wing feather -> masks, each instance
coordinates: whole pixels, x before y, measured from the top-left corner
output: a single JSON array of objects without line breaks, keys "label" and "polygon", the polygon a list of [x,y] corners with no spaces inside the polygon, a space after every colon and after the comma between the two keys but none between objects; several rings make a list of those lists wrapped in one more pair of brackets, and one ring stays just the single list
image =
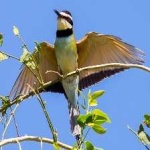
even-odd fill
[{"label": "wing feather", "polygon": [[[37,49],[33,52],[32,56],[34,59],[39,69],[39,72],[36,70],[32,70],[36,75],[36,76],[40,78],[41,76],[44,83],[58,79],[58,75],[54,73],[46,73],[46,71],[54,71],[59,72],[58,69],[57,62],[55,57],[54,48],[53,46],[45,42],[41,42],[43,43],[40,43],[40,47],[37,51]],[[14,98],[21,95],[25,95],[31,92],[32,90],[31,88],[37,89],[40,85],[40,84],[34,75],[28,67],[24,66],[23,67],[12,89],[9,96]],[[55,92],[63,92],[62,87],[63,86],[59,86],[58,89],[57,88],[54,84],[51,89],[51,87],[48,87],[49,92],[50,91],[54,91],[52,90],[55,89]],[[58,85],[61,83],[57,83]],[[40,73],[40,75],[39,77],[39,73]]]},{"label": "wing feather", "polygon": [[[94,32],[90,32],[82,39],[78,42],[77,41],[78,57],[78,68],[82,68],[84,67],[98,65],[110,63],[117,63],[134,64],[138,64],[142,65],[144,63],[143,59],[144,53],[138,49],[131,45],[124,42],[119,38],[115,36],[111,35],[107,35],[99,34]],[[108,77],[121,71],[125,70],[125,68],[121,67],[116,67],[112,68],[112,67],[107,68],[91,70],[87,70],[80,73],[80,83],[79,85],[80,89],[87,87],[100,81],[107,77]]]}]

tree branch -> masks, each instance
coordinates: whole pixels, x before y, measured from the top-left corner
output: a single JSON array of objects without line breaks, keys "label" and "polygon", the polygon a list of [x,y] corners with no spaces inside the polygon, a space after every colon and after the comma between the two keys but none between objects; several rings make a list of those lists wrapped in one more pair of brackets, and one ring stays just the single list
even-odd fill
[{"label": "tree branch", "polygon": [[[134,131],[128,124],[127,127],[130,131],[136,135],[139,140],[139,137],[136,131]],[[147,150],[150,150],[147,145],[143,142],[141,140],[141,142],[145,147]]]},{"label": "tree branch", "polygon": [[5,137],[5,134],[8,128],[8,126],[9,126],[12,119],[15,113],[15,112],[17,109],[19,105],[20,104],[16,104],[15,108],[12,110],[11,109],[11,114],[7,122],[6,123],[4,130],[2,134],[2,141]]},{"label": "tree branch", "polygon": [[[131,68],[135,68],[140,69],[145,71],[150,72],[150,68],[142,65],[132,64],[126,64],[114,63],[110,63],[108,64],[104,64],[100,65],[90,66],[78,69],[75,71],[71,72],[64,76],[60,76],[60,78],[54,81],[51,81],[44,84],[37,89],[37,91],[43,91],[43,89],[47,88],[47,87],[56,83],[59,81],[75,74],[78,74],[84,71],[98,69],[102,69],[106,68],[105,69],[113,67],[117,68],[121,67],[120,68],[128,69]],[[0,108],[0,112],[3,112],[4,111],[9,107],[24,100],[29,97],[34,95],[34,92],[33,91],[31,92],[30,93],[26,95],[20,96],[16,98],[12,101],[11,100],[9,104],[8,102],[8,105],[1,106]],[[49,71],[46,73],[50,72],[52,71]]]},{"label": "tree branch", "polygon": [[[8,144],[21,142],[28,141],[41,142],[41,141],[45,143],[52,144],[55,142],[51,139],[42,137],[34,136],[28,136],[26,135],[24,136],[13,138],[5,139],[2,141],[0,141],[0,146],[8,145]],[[72,148],[72,146],[70,146],[61,142],[57,142],[58,146],[67,150],[71,150]]]},{"label": "tree branch", "polygon": [[2,51],[0,51],[1,53],[5,55],[9,58],[12,58],[18,61],[20,61],[20,59],[16,57],[6,53]]},{"label": "tree branch", "polygon": [[48,113],[46,109],[46,107],[40,95],[41,94],[35,93],[39,102],[41,106],[43,111],[48,123],[50,129],[53,136],[53,140],[56,144],[57,142],[57,133],[53,126],[52,122]]}]

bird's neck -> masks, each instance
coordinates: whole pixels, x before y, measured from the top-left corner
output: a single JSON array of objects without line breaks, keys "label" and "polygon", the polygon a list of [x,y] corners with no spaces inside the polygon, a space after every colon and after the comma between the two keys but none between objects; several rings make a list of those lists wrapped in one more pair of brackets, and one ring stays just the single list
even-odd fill
[{"label": "bird's neck", "polygon": [[69,29],[61,30],[57,30],[56,33],[56,37],[59,38],[71,36],[73,33],[73,28],[67,28]]}]

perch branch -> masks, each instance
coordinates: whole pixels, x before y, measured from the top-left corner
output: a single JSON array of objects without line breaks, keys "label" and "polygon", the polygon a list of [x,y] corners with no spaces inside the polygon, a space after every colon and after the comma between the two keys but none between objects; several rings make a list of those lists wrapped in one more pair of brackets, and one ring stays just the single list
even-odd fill
[{"label": "perch branch", "polygon": [[[2,141],[0,141],[0,146],[9,145],[7,144],[22,142],[26,141],[30,141],[41,142],[42,140],[43,143],[54,144],[54,141],[51,139],[42,137],[34,136],[28,136],[27,135],[23,136],[14,138],[5,139]],[[58,146],[67,150],[71,150],[72,148],[72,146],[70,146],[61,142],[57,142]]]},{"label": "perch branch", "polygon": [[[44,84],[38,88],[38,91],[43,91],[43,89],[48,87],[49,86],[54,84],[61,80],[66,78],[75,74],[78,74],[84,71],[98,69],[105,69],[103,68],[107,69],[105,68],[118,67],[118,68],[121,67],[127,69],[131,68],[135,68],[140,69],[145,71],[150,72],[150,68],[142,65],[132,64],[126,64],[114,63],[110,63],[108,64],[104,64],[100,65],[90,66],[82,68],[79,68],[78,70],[71,72],[66,75],[61,77],[58,79],[57,80],[48,82]],[[33,91],[31,92],[30,93],[26,95],[20,96],[16,98],[7,105],[3,106],[0,107],[0,112],[2,112],[8,108],[9,107],[24,100],[29,97],[34,95],[34,92]]]}]

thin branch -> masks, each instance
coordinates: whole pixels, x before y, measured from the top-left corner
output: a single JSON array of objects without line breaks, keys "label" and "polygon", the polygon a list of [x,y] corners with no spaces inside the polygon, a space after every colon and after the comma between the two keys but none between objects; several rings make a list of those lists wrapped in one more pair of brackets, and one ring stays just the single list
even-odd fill
[{"label": "thin branch", "polygon": [[150,72],[150,68],[142,65],[134,64],[129,64],[115,63],[107,63],[109,64],[104,64],[100,65],[90,66],[78,69],[79,72],[85,71],[85,70],[100,69],[114,67],[116,68],[119,67],[117,68],[121,67],[127,69],[131,68],[135,68],[140,69],[145,71]]},{"label": "thin branch", "polygon": [[22,148],[20,143],[17,139],[16,143],[17,142],[19,149],[20,150],[22,150]]},{"label": "thin branch", "polygon": [[[43,143],[54,144],[54,141],[51,139],[42,137],[34,136],[26,136],[28,135],[20,137],[13,138],[5,139],[2,141],[0,141],[0,146],[8,145],[8,144],[20,142],[29,141],[41,142],[42,140]],[[70,146],[61,142],[57,142],[58,146],[67,150],[71,150],[72,148],[72,146]]]},{"label": "thin branch", "polygon": [[0,120],[0,124],[3,120],[4,116],[1,116]]},{"label": "thin branch", "polygon": [[5,137],[5,134],[12,119],[16,110],[19,105],[19,104],[20,103],[16,104],[15,108],[11,111],[11,114],[8,121],[7,121],[6,125],[2,134],[2,141]]},{"label": "thin branch", "polygon": [[[75,71],[71,72],[64,76],[63,76],[56,80],[47,82],[48,83],[45,83],[37,89],[39,90],[37,91],[43,91],[43,89],[47,88],[47,87],[56,83],[59,81],[60,81],[66,78],[75,74],[78,74],[84,71],[98,69],[104,69],[104,68],[106,69],[111,67],[120,68],[118,67],[122,68],[120,67],[127,69],[131,68],[135,68],[140,69],[145,71],[150,72],[150,68],[142,65],[132,64],[126,64],[114,63],[110,63],[108,64],[98,65],[92,66],[81,68]],[[0,107],[0,112],[2,112],[8,108],[9,107],[24,100],[29,97],[34,95],[34,92],[33,91],[31,92],[30,93],[26,95],[20,96],[16,98],[7,105],[3,106]]]},{"label": "thin branch", "polygon": [[132,129],[128,124],[127,127],[127,128],[138,137],[138,136],[137,132]]},{"label": "thin branch", "polygon": [[46,118],[50,129],[53,136],[54,143],[55,141],[57,144],[57,135],[52,123],[52,122],[47,111],[44,103],[39,93],[37,93],[34,91],[37,98],[43,110],[44,114]]},{"label": "thin branch", "polygon": [[43,143],[42,138],[40,144],[40,149],[43,150]]},{"label": "thin branch", "polygon": [[28,50],[29,50],[27,45],[24,40],[20,34],[20,32],[17,36],[21,42],[23,46],[24,47]]},{"label": "thin branch", "polygon": [[[130,131],[136,135],[139,140],[139,137],[136,131],[134,131],[128,124],[127,127]],[[143,142],[141,140],[141,142],[145,147],[147,150],[150,150],[148,146]]]},{"label": "thin branch", "polygon": [[14,125],[16,130],[16,133],[18,137],[20,136],[19,133],[18,127],[15,116],[13,112],[12,106],[11,108],[10,106],[11,113],[13,116]]},{"label": "thin branch", "polygon": [[6,53],[2,51],[0,51],[0,52],[10,58],[16,59],[16,60],[20,61],[20,59],[16,57]]}]

